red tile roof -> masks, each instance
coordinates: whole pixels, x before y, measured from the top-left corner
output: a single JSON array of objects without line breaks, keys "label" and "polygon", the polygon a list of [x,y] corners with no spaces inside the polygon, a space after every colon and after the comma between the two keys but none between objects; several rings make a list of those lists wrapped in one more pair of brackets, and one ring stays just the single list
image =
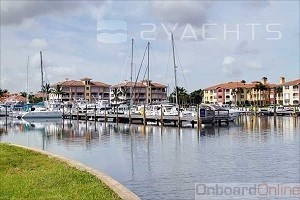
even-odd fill
[{"label": "red tile roof", "polygon": [[92,85],[103,87],[109,87],[110,85],[102,82],[96,81],[98,82],[91,81],[91,85],[94,86]]},{"label": "red tile roof", "polygon": [[12,95],[5,97],[1,97],[1,102],[8,101],[13,101],[26,102],[26,98],[20,95],[16,94],[12,94]]},{"label": "red tile roof", "polygon": [[289,86],[291,86],[300,84],[300,79],[296,79],[296,80],[289,81],[282,84],[277,85],[279,86],[291,85]]},{"label": "red tile roof", "polygon": [[[85,86],[83,82],[84,81],[76,80],[64,80],[66,81],[62,81],[51,85],[51,87],[55,87],[56,85],[67,86]],[[95,85],[94,86],[104,87],[108,87],[111,85],[102,82],[96,81],[92,81],[90,82],[91,86]]]},{"label": "red tile roof", "polygon": [[[218,88],[230,89],[239,88],[254,88],[256,84],[261,83],[258,81],[254,81],[250,83],[233,82],[224,83],[212,86],[204,89],[205,90],[214,90]],[[270,88],[276,86],[276,84],[274,84],[266,83],[266,86]]]},{"label": "red tile roof", "polygon": [[[114,85],[110,86],[113,88],[124,87],[134,87],[145,88],[147,84],[147,82],[145,81],[136,82],[124,81],[125,82]],[[152,87],[161,88],[166,88],[166,86],[159,83],[154,82],[150,82],[150,84]]]}]

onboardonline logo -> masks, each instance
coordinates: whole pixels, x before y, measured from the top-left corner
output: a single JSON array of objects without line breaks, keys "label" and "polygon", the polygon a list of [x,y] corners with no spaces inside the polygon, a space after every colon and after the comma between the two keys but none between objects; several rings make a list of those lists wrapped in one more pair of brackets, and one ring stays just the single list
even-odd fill
[{"label": "onboardonline logo", "polygon": [[287,199],[291,200],[295,199],[299,199],[300,195],[300,183],[195,183],[195,200],[206,199],[211,199],[215,200],[220,199],[262,199],[260,198],[267,199]]},{"label": "onboardonline logo", "polygon": [[98,20],[97,23],[97,41],[103,43],[120,43],[127,42],[127,22],[123,20]]}]

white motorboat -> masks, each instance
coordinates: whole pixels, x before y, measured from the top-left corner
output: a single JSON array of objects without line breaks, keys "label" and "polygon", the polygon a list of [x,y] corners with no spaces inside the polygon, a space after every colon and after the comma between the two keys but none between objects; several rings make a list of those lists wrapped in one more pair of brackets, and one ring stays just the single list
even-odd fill
[{"label": "white motorboat", "polygon": [[228,107],[221,106],[217,104],[201,104],[201,106],[205,106],[210,108],[210,109],[215,111],[215,115],[216,117],[220,116],[218,117],[224,117],[222,116],[228,115],[229,119],[229,121],[233,121],[237,119],[236,118],[240,115],[240,111],[235,109],[232,109]]},{"label": "white motorboat", "polygon": [[45,107],[32,107],[31,109],[23,114],[22,115],[21,117],[24,118],[62,118],[63,112],[60,110],[52,110],[48,109]]},{"label": "white motorboat", "polygon": [[159,115],[163,114],[163,116],[177,116],[178,114],[178,109],[175,105],[171,104],[167,103],[169,104],[160,104],[147,106],[146,111],[146,115],[150,115],[161,116]]}]

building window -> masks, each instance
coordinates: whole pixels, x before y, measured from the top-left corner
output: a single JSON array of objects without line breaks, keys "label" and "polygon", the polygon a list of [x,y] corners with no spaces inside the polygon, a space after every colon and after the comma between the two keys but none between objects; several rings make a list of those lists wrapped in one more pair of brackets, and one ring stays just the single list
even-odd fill
[{"label": "building window", "polygon": [[226,95],[226,99],[229,99],[231,97],[228,95]]},{"label": "building window", "polygon": [[244,98],[244,95],[241,95],[241,98]]},{"label": "building window", "polygon": [[89,93],[86,93],[86,96],[89,96]]},{"label": "building window", "polygon": [[287,86],[286,84],[285,89],[288,90],[289,88],[288,84]]},{"label": "building window", "polygon": [[89,87],[86,87],[86,90],[89,90]]},{"label": "building window", "polygon": [[284,95],[285,99],[290,99],[290,94],[289,93],[285,93]]},{"label": "building window", "polygon": [[226,89],[227,94],[229,91],[230,93],[230,89]]}]

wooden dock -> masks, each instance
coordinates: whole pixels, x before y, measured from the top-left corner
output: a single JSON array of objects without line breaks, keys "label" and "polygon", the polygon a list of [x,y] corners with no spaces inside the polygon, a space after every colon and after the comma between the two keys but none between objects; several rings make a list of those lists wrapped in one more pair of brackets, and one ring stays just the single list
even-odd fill
[{"label": "wooden dock", "polygon": [[63,117],[64,119],[75,120],[98,121],[108,122],[121,123],[143,124],[145,125],[149,124],[162,125],[170,125],[182,127],[183,125],[190,124],[194,128],[196,124],[198,128],[203,124],[212,124],[212,125],[216,124],[221,125],[222,123],[229,124],[229,114],[223,117],[219,116],[219,117],[214,114],[214,112],[206,112],[205,117],[189,116],[160,116],[155,115],[127,114],[115,114],[81,113],[64,113]]}]

